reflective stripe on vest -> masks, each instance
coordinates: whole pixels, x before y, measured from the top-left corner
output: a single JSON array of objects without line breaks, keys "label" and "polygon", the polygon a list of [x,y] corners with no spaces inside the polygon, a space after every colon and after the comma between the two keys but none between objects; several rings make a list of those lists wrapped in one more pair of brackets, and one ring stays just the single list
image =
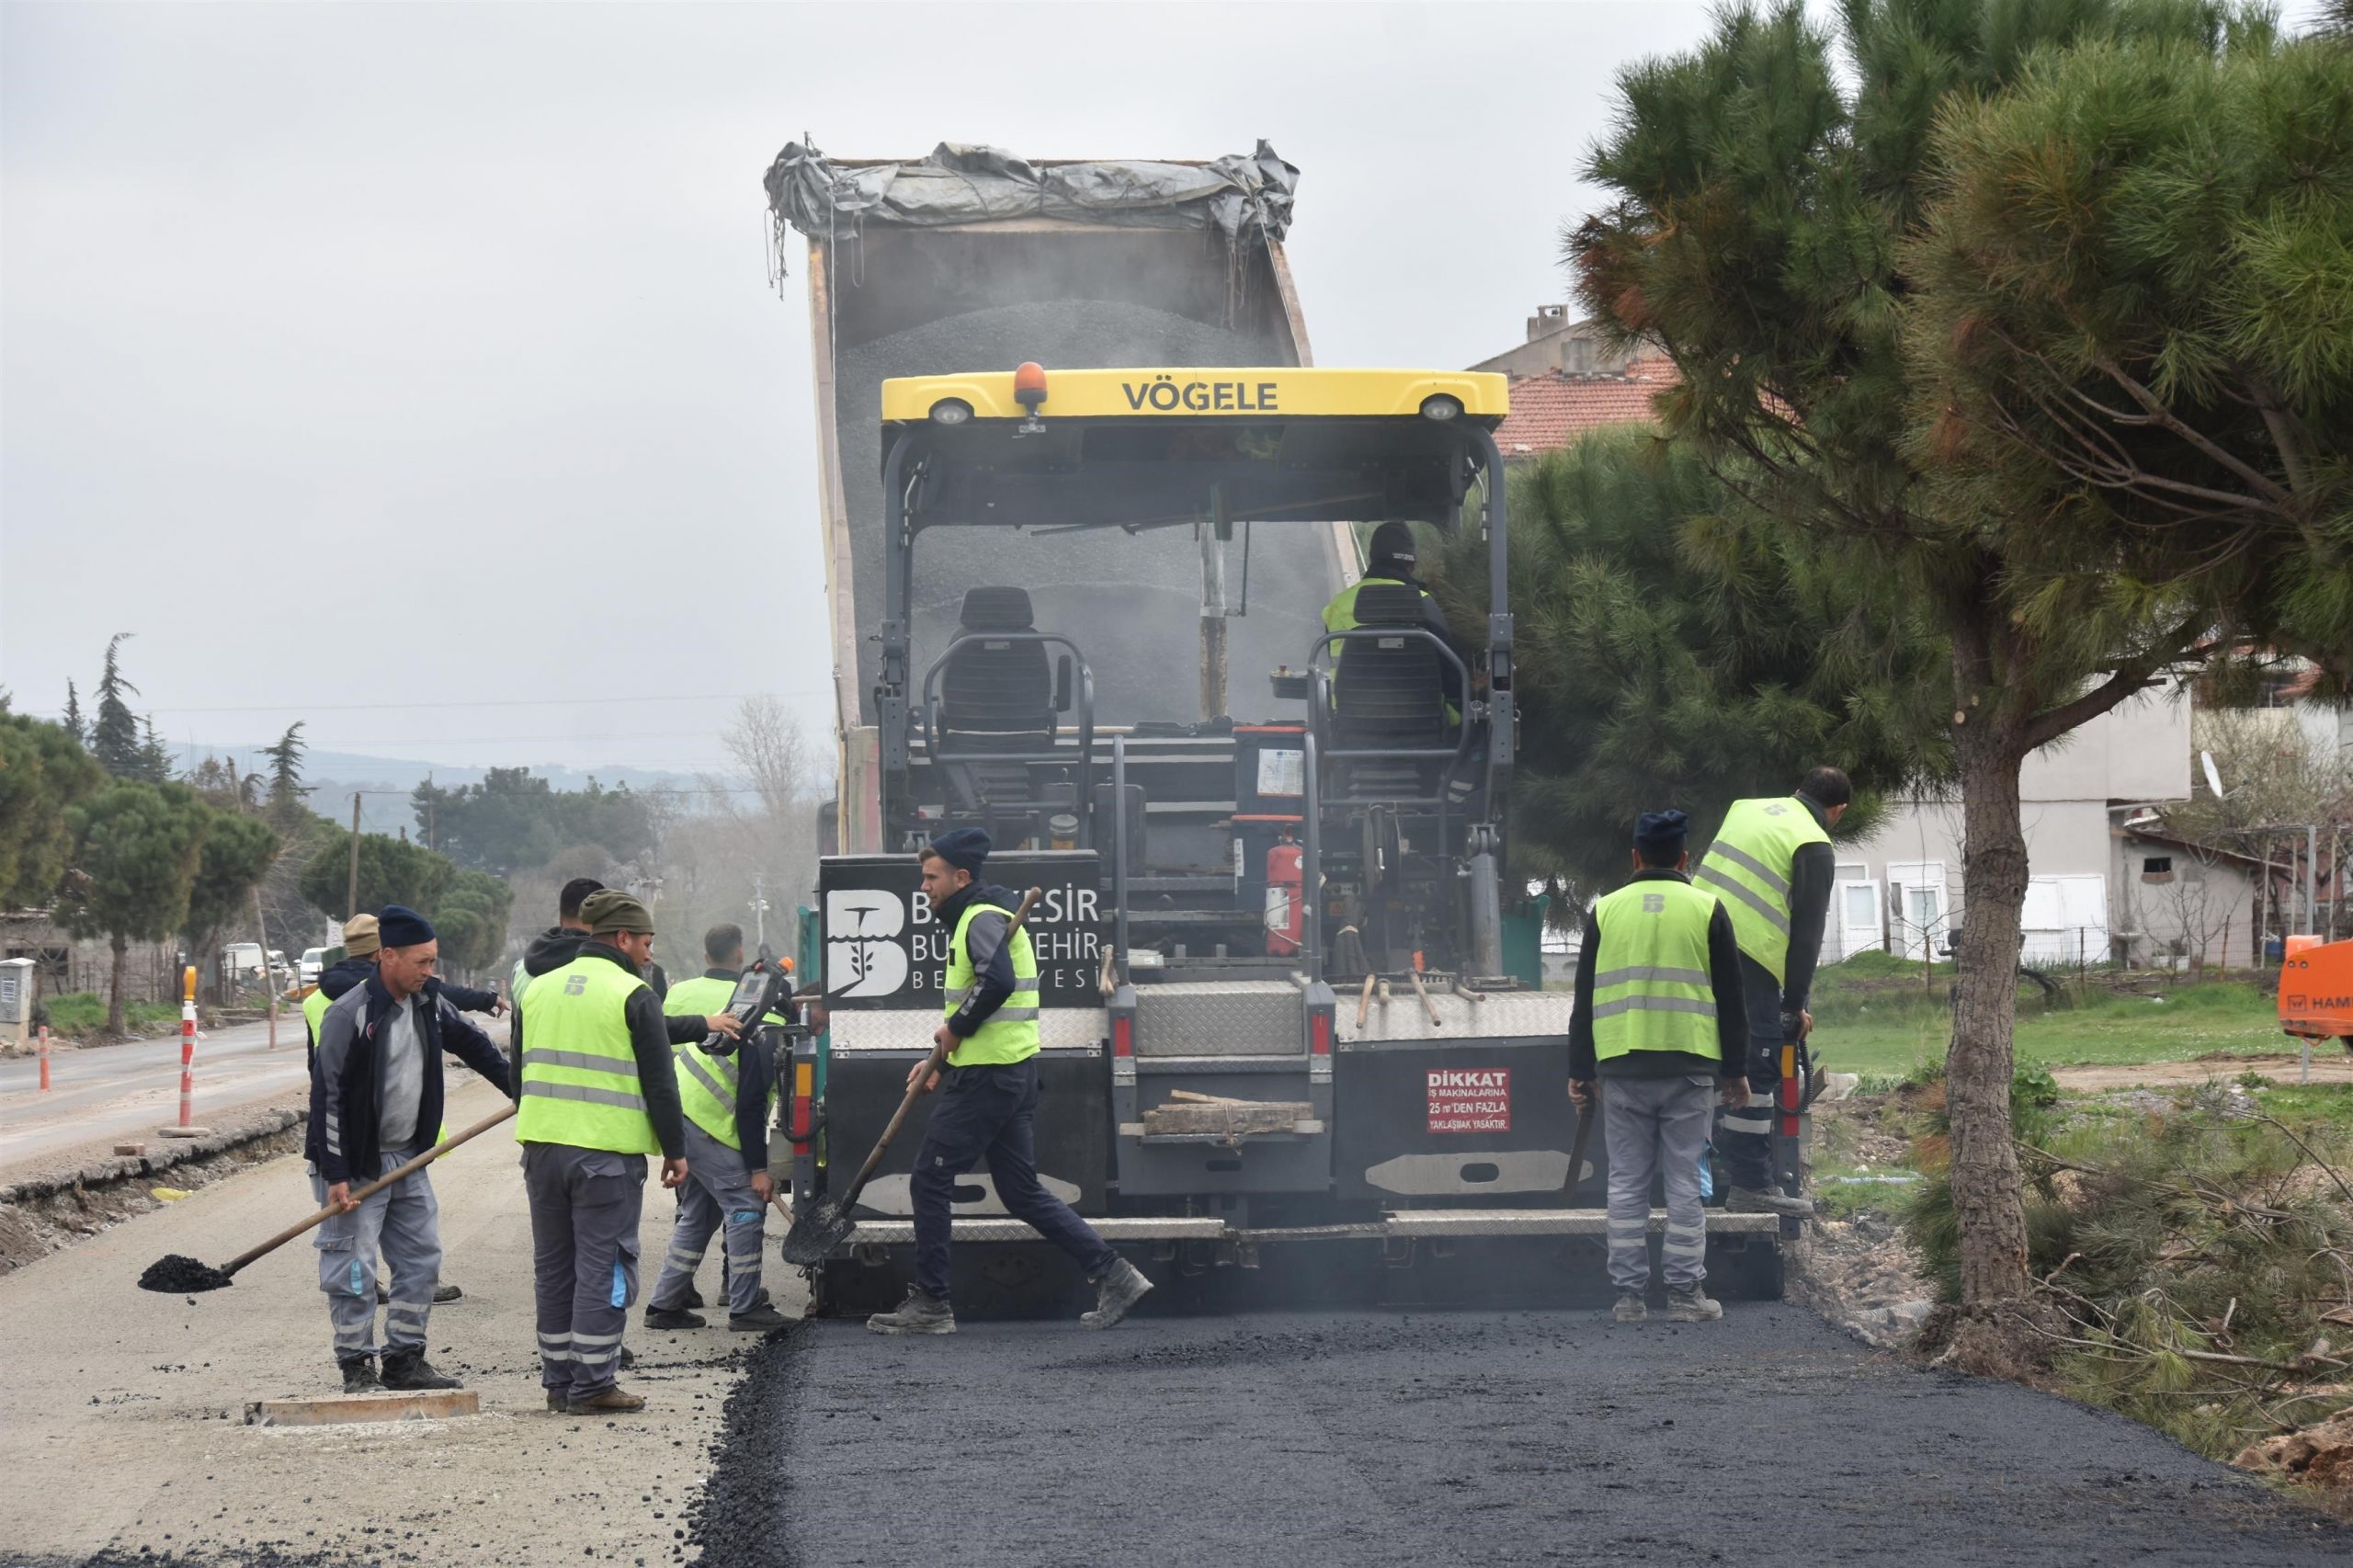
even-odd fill
[{"label": "reflective stripe on vest", "polygon": [[[951,1066],[1011,1063],[1026,1060],[1039,1051],[1038,969],[1027,929],[1013,933],[1011,956],[1016,979],[1015,989],[1004,1006],[950,1053],[947,1060]],[[945,981],[945,1014],[951,1016],[976,987],[977,974],[969,956],[968,935],[974,917],[987,910],[1011,919],[1012,911],[975,902],[961,915],[950,948]]]},{"label": "reflective stripe on vest", "polygon": [[1693,880],[1719,896],[1730,915],[1740,949],[1780,982],[1785,980],[1791,916],[1790,877],[1797,850],[1807,845],[1831,842],[1806,802],[1795,797],[1734,801]]},{"label": "reflective stripe on vest", "polygon": [[661,1148],[646,1109],[626,1016],[627,1002],[646,982],[604,957],[584,956],[533,981],[523,1001],[521,1096],[517,1120],[517,1139],[625,1153],[656,1153]]},{"label": "reflective stripe on vest", "polygon": [[1722,1061],[1710,969],[1708,930],[1718,903],[1714,896],[1678,880],[1657,878],[1634,881],[1598,901],[1593,912],[1598,936],[1594,957],[1592,1023],[1597,1058],[1603,1061],[1642,1051],[1678,1051]]}]

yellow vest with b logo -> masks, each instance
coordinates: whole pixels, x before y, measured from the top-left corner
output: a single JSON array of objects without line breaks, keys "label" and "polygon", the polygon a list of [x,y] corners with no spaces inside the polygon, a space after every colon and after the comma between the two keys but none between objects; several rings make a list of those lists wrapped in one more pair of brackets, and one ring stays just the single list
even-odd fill
[{"label": "yellow vest with b logo", "polygon": [[[676,1078],[683,1112],[699,1130],[732,1149],[741,1150],[736,1122],[739,1081],[739,1051],[718,1057],[705,1051],[698,1041],[675,1047]],[[722,1011],[734,994],[735,983],[707,975],[674,983],[664,1003],[665,1015],[705,1017]],[[772,1108],[778,1095],[773,1082],[767,1097]],[[776,1024],[784,1022],[771,1013],[763,1022]]]},{"label": "yellow vest with b logo", "polygon": [[1718,893],[1731,918],[1739,949],[1780,982],[1785,980],[1791,916],[1791,873],[1797,850],[1807,845],[1831,842],[1804,801],[1795,797],[1735,801],[1693,880]]},{"label": "yellow vest with b logo", "polygon": [[1719,901],[1678,879],[1656,878],[1634,881],[1598,901],[1593,910],[1598,938],[1593,960],[1592,1025],[1597,1060],[1604,1061],[1636,1051],[1677,1051],[1722,1061],[1709,959],[1709,927]]},{"label": "yellow vest with b logo", "polygon": [[627,1001],[646,983],[640,976],[602,957],[585,956],[535,979],[523,999],[521,1094],[517,1120],[517,1140],[627,1153],[658,1153],[661,1147],[647,1112],[626,1017]]},{"label": "yellow vest with b logo", "polygon": [[[1015,989],[1001,1006],[973,1035],[961,1040],[947,1060],[950,1066],[1008,1064],[1027,1060],[1040,1050],[1039,1010],[1039,971],[1027,930],[1014,931],[1010,956],[1016,978]],[[972,992],[976,978],[968,946],[969,930],[976,915],[990,910],[1010,920],[1013,911],[976,902],[961,912],[950,948],[947,968],[944,1013],[952,1016]]]}]

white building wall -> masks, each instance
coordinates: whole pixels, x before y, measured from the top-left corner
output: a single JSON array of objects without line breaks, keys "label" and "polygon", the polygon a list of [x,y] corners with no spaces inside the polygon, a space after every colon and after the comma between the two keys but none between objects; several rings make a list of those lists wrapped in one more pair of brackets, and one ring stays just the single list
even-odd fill
[{"label": "white building wall", "polygon": [[[2029,960],[2047,964],[2107,960],[2120,908],[2113,805],[2188,799],[2191,790],[2190,704],[2186,696],[2154,690],[2131,700],[2029,757],[2021,775],[2021,823],[2029,850],[2030,887],[2026,913]],[[1963,914],[1962,819],[1959,799],[1923,795],[1898,801],[1869,840],[1837,845],[1840,881],[1825,941],[1825,961],[1878,945],[1911,957],[1942,955]],[[1873,895],[1881,908],[1878,941],[1861,915]]]}]

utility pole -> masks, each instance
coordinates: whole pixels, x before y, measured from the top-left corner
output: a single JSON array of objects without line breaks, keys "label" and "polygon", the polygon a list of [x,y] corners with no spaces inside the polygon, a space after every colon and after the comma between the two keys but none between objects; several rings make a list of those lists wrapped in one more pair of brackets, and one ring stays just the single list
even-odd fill
[{"label": "utility pole", "polygon": [[755,894],[751,906],[756,916],[756,951],[765,946],[765,914],[767,907],[764,888],[764,873],[755,871]]},{"label": "utility pole", "polygon": [[361,792],[355,790],[352,797],[352,817],[345,918],[358,910],[358,893],[361,800]]}]

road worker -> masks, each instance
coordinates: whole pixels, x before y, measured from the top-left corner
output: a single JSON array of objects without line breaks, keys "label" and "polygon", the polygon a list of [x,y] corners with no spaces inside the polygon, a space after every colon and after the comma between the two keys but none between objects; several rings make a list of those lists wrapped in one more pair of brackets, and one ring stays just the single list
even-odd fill
[{"label": "road worker", "polygon": [[[548,1408],[585,1415],[639,1412],[645,1401],[617,1383],[625,1323],[638,1292],[639,1225],[648,1155],[660,1157],[662,1185],[675,1190],[689,1173],[668,1028],[641,970],[651,952],[654,925],[643,903],[623,892],[605,889],[584,899],[577,915],[589,932],[569,962],[538,976],[517,1006],[521,1067],[517,1136],[521,1144],[533,1232],[539,1350]],[[734,1035],[737,1022],[722,1013],[702,1020],[706,1027]]]},{"label": "road worker", "polygon": [[[433,1146],[443,1108],[442,1051],[450,1052],[505,1092],[511,1092],[506,1062],[494,1045],[452,1006],[431,996],[426,984],[439,960],[431,926],[412,909],[390,904],[377,917],[381,949],[372,972],[321,1015],[307,1148],[319,1203],[340,1210],[316,1231],[321,1288],[328,1296],[335,1354],[347,1391],[447,1389],[460,1386],[426,1361],[426,1329],[441,1263],[437,1205],[428,1171],[422,1168],[358,1203],[351,1194]],[[391,1276],[380,1380],[375,1364],[376,1278],[379,1251]]]},{"label": "road worker", "polygon": [[1695,884],[1719,897],[1730,915],[1741,954],[1748,1043],[1749,1103],[1725,1114],[1720,1143],[1729,1188],[1726,1207],[1734,1211],[1804,1215],[1813,1212],[1810,1199],[1776,1191],[1772,1137],[1782,1044],[1802,1040],[1813,1024],[1807,1006],[1835,880],[1835,857],[1829,831],[1843,817],[1852,795],[1848,777],[1836,767],[1818,767],[1806,773],[1794,796],[1740,800],[1733,804],[1696,874]]},{"label": "road worker", "polygon": [[[779,1089],[772,1035],[754,1028],[731,1051],[706,1051],[703,1038],[676,1047],[676,1061],[689,1179],[679,1190],[679,1209],[663,1269],[648,1301],[644,1323],[653,1329],[701,1328],[705,1321],[686,1305],[695,1274],[713,1233],[722,1233],[730,1330],[758,1333],[786,1325],[787,1320],[767,1301],[760,1283],[766,1213],[774,1187],[768,1166],[768,1130]],[[744,933],[737,924],[714,925],[703,937],[708,968],[701,975],[674,983],[663,1003],[665,1015],[700,1016],[723,1010],[745,970]],[[771,1013],[762,1022],[779,1026],[786,1021]]]},{"label": "road worker", "polygon": [[[1365,574],[1329,601],[1321,614],[1326,633],[1358,631],[1357,601],[1359,591],[1368,586],[1394,585],[1409,587],[1416,592],[1422,624],[1469,666],[1470,655],[1454,635],[1436,600],[1416,577],[1417,548],[1410,525],[1393,519],[1380,525],[1371,535]],[[1452,663],[1441,660],[1441,678],[1449,716],[1459,718],[1462,683]],[[1345,657],[1348,644],[1343,642],[1331,645],[1335,668]]]},{"label": "road worker", "polygon": [[[307,1027],[310,1069],[315,1076],[319,1023],[332,1003],[375,973],[381,948],[378,915],[361,912],[345,921],[342,956],[323,970],[317,986],[303,997],[302,1006]],[[447,1003],[460,1012],[484,1013],[495,1017],[506,1011],[506,1003],[494,991],[449,985],[437,974],[428,978],[425,993],[429,1000]],[[443,1281],[436,1287],[434,1302],[443,1305],[462,1299],[465,1292],[456,1283]],[[376,1296],[380,1304],[390,1301],[388,1282],[379,1280]],[[436,1127],[436,1142],[447,1135],[446,1120]]]},{"label": "road worker", "polygon": [[1666,1219],[1661,1259],[1671,1322],[1702,1322],[1721,1318],[1722,1307],[1705,1294],[1705,1226],[1700,1172],[1714,1102],[1745,1104],[1745,1027],[1738,950],[1731,918],[1714,896],[1691,885],[1685,812],[1644,812],[1635,826],[1632,880],[1596,903],[1586,915],[1578,962],[1570,1043],[1570,1096],[1582,1109],[1599,1093],[1608,1169],[1608,1265],[1619,1323],[1636,1323],[1647,1317],[1649,1201],[1654,1179],[1663,1181]]},{"label": "road worker", "polygon": [[[950,937],[945,978],[946,1018],[933,1036],[935,1046],[949,1048],[944,1092],[934,1108],[910,1178],[915,1244],[915,1281],[900,1308],[868,1318],[868,1328],[884,1334],[951,1334],[956,1328],[949,1290],[952,1194],[959,1176],[985,1159],[997,1197],[1007,1211],[1072,1256],[1097,1288],[1097,1305],[1079,1319],[1089,1329],[1114,1326],[1153,1288],[1151,1282],[1037,1178],[1032,1125],[1040,1098],[1039,970],[1028,932],[1010,928],[1018,900],[1007,890],[976,881],[992,846],[984,830],[961,826],[938,835],[921,853],[922,885],[935,918]],[[926,1056],[909,1071],[907,1085],[930,1095],[943,1084]]]}]

